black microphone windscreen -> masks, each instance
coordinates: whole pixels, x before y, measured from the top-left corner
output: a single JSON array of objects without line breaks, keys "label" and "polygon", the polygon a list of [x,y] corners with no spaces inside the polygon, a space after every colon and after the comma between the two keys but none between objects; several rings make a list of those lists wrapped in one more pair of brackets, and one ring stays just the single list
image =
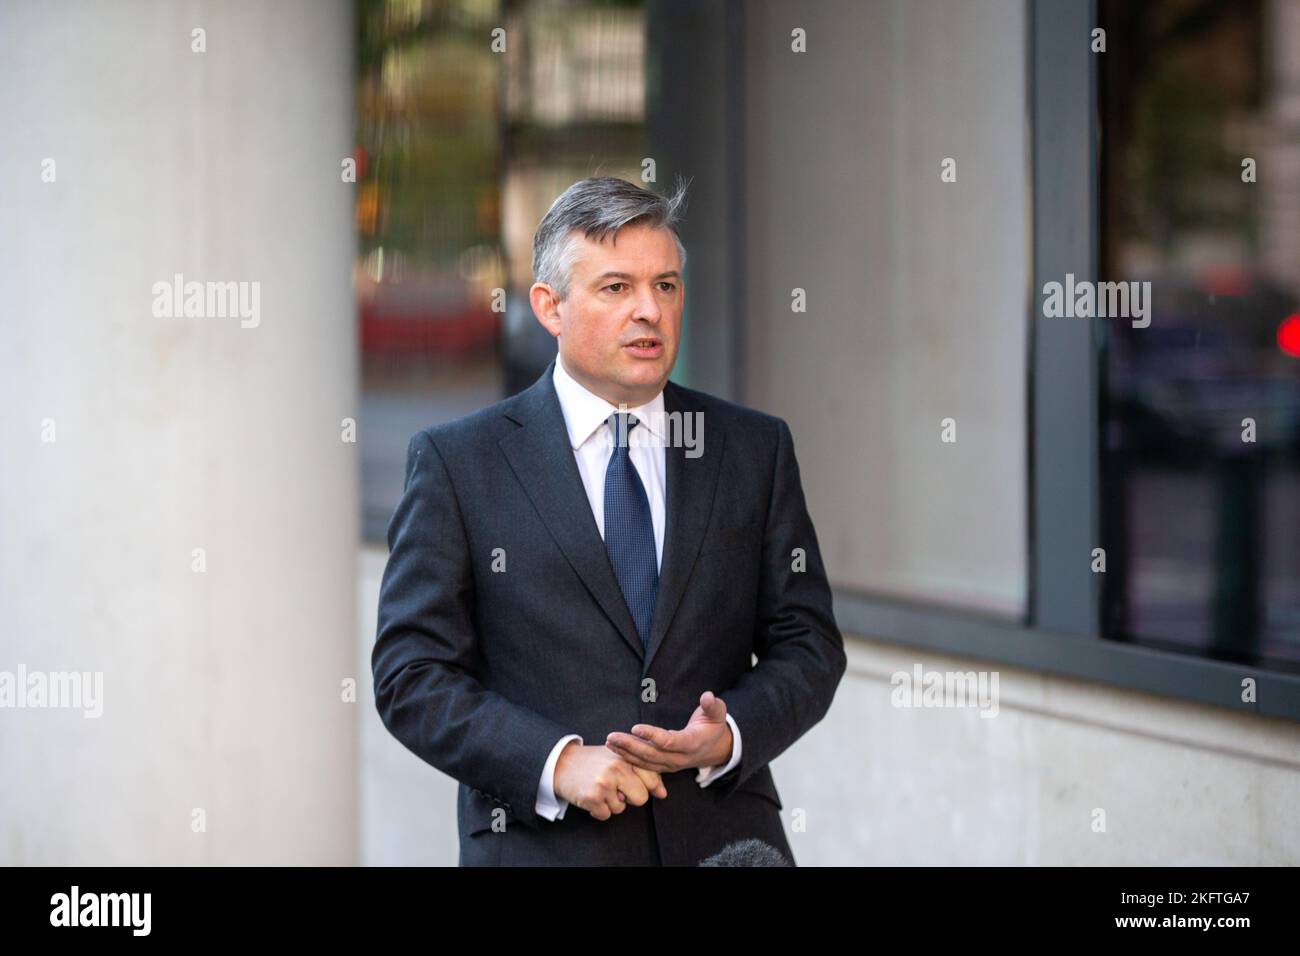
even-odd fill
[{"label": "black microphone windscreen", "polygon": [[700,862],[699,866],[754,866],[787,867],[792,865],[780,851],[759,839],[753,838],[735,842],[723,847],[719,852]]}]

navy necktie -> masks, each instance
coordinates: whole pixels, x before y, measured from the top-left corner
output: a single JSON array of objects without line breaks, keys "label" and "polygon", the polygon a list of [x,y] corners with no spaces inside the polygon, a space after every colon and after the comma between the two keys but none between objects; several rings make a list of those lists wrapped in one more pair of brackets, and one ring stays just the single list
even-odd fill
[{"label": "navy necktie", "polygon": [[[649,502],[645,489],[630,459],[627,437],[639,421],[629,414],[613,413],[607,419],[614,436],[614,447],[606,469],[604,492],[604,542],[615,574],[642,641],[643,648],[648,645],[656,597],[658,574],[655,539]],[[619,417],[626,419],[626,425],[620,431]]]}]

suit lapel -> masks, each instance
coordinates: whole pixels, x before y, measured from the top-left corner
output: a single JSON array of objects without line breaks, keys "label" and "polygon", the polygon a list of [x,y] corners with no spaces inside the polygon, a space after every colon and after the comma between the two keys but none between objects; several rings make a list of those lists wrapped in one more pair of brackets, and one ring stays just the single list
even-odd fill
[{"label": "suit lapel", "polygon": [[576,463],[552,378],[554,359],[536,383],[524,391],[505,414],[522,426],[498,444],[548,530],[590,593],[639,658],[643,652],[641,642],[614,573],[597,526]]},{"label": "suit lapel", "polygon": [[[644,676],[665,636],[680,601],[696,559],[712,508],[724,442],[724,434],[717,430],[706,436],[702,426],[693,433],[702,454],[689,459],[682,441],[671,442],[665,450],[666,520],[664,546],[651,633],[643,669]],[[665,384],[664,397],[671,439],[677,412],[683,418],[700,410],[673,382]]]},{"label": "suit lapel", "polygon": [[[537,382],[520,394],[504,413],[522,427],[499,441],[502,451],[549,532],[604,613],[638,657],[643,657],[642,645],[601,538],[576,463],[553,380],[554,358]],[[713,432],[706,439],[702,430],[696,435],[706,453],[689,459],[681,442],[665,449],[665,537],[651,635],[642,662],[645,675],[678,606],[696,558],[712,506],[723,448],[723,433]],[[670,381],[664,388],[664,411],[690,415],[699,409]]]}]

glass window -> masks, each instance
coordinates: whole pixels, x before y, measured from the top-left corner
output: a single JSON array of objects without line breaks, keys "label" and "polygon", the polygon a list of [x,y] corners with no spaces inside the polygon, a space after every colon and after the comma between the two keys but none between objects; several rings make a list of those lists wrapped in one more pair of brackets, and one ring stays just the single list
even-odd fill
[{"label": "glass window", "polygon": [[1300,8],[1288,3],[1188,0],[1104,1],[1099,8],[1109,45],[1101,60],[1101,270],[1106,280],[1150,282],[1150,326],[1107,320],[1103,371],[1103,519],[1108,561],[1104,603],[1105,630],[1110,637],[1170,646],[1232,661],[1292,667],[1300,663],[1300,271]]},{"label": "glass window", "polygon": [[[644,13],[640,1],[594,0],[358,0],[357,222],[359,254],[354,277],[359,312],[362,359],[361,427],[363,527],[366,538],[381,542],[402,490],[407,440],[419,429],[469,414],[533,383],[556,352],[555,342],[536,320],[529,304],[532,233],[554,199],[575,180],[600,173],[638,180],[644,148]],[[504,27],[505,49],[494,49],[493,31]]]}]

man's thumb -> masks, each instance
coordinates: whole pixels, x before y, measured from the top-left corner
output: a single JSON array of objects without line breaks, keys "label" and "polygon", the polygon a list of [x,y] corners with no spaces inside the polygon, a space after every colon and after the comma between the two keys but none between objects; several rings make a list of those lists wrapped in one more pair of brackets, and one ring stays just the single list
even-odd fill
[{"label": "man's thumb", "polygon": [[701,698],[701,706],[707,716],[713,719],[720,720],[724,718],[725,714],[725,706],[721,699],[719,698],[710,691],[706,691]]}]

